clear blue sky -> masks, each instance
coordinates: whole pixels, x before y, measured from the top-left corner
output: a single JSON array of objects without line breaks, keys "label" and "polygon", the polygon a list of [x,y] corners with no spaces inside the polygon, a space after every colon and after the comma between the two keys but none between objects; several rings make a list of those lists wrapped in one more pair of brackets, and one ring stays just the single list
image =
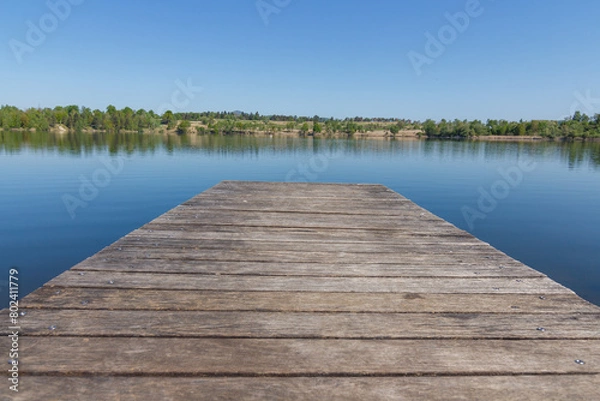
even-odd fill
[{"label": "clear blue sky", "polygon": [[[596,0],[480,0],[479,15],[471,18],[467,29],[450,38],[443,54],[422,67],[422,75],[417,75],[407,55],[410,51],[425,54],[426,32],[436,35],[448,22],[444,15],[466,11],[468,1],[380,0],[263,0],[268,4],[279,3],[278,12],[268,16],[266,26],[253,0],[174,1],[138,0],[76,0],[65,21],[53,17],[45,0],[3,0],[0,15],[0,104],[12,104],[22,108],[74,104],[103,109],[109,106],[155,109],[170,101],[179,80],[204,88],[179,111],[242,110],[251,112],[344,117],[357,115],[425,119],[458,118],[559,119],[567,116],[577,99],[576,92],[600,99],[600,3]],[[42,44],[27,38],[29,20],[39,29],[41,22],[49,32]],[[32,47],[22,53],[19,64],[12,48],[17,42]],[[600,103],[591,107],[578,107],[584,111],[600,112]]]}]

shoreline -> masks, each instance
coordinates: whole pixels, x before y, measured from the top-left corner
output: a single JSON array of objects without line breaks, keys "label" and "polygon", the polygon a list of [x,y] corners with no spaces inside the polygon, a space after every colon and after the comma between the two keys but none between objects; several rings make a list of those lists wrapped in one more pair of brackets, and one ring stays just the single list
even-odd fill
[{"label": "shoreline", "polygon": [[[265,131],[238,131],[226,134],[200,133],[193,129],[184,134],[180,134],[176,128],[172,129],[161,127],[156,129],[145,129],[141,131],[125,130],[120,130],[119,133],[126,134],[159,135],[173,135],[178,136],[185,135],[208,136],[250,136],[259,138],[264,137],[312,138],[325,139],[362,139],[385,140],[419,140],[464,141],[509,142],[565,142],[578,141],[582,142],[589,141],[595,142],[600,141],[600,137],[589,137],[585,138],[528,136],[495,136],[491,135],[464,137],[427,137],[421,130],[406,130],[394,135],[387,131],[373,131],[364,133],[358,132],[352,135],[345,133],[336,133],[332,134],[324,133],[303,133],[299,130],[286,130],[273,132]],[[89,134],[105,133],[110,131],[86,128],[79,131],[70,129],[64,126],[55,126],[46,131],[39,131],[34,128],[29,129],[23,128],[0,129],[0,131],[31,133],[46,132],[58,135],[72,134],[79,132]]]}]

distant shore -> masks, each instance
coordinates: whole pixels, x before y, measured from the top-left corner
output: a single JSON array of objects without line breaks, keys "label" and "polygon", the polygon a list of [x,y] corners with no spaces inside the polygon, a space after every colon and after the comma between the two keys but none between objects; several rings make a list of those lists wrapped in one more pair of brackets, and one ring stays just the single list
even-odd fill
[{"label": "distant shore", "polygon": [[[579,138],[557,137],[527,136],[509,136],[487,135],[464,137],[444,137],[428,138],[422,130],[401,130],[396,135],[388,131],[381,130],[366,132],[358,132],[352,135],[344,133],[304,133],[297,129],[291,130],[284,130],[272,132],[266,131],[238,131],[227,134],[222,134],[206,133],[202,134],[197,132],[198,123],[193,123],[186,135],[214,135],[266,137],[304,137],[340,139],[368,139],[391,140],[462,140],[479,141],[502,142],[540,142],[563,141],[600,141],[599,137]],[[183,135],[176,128],[168,129],[164,126],[154,129],[145,129],[141,131],[121,130],[121,133],[133,134],[138,133],[152,135]],[[76,130],[72,130],[63,125],[56,125],[45,132],[61,135],[76,132]],[[92,128],[86,128],[79,131],[80,132],[91,134],[106,132],[106,130],[96,130]],[[5,131],[20,132],[37,132],[36,129],[14,128]]]}]

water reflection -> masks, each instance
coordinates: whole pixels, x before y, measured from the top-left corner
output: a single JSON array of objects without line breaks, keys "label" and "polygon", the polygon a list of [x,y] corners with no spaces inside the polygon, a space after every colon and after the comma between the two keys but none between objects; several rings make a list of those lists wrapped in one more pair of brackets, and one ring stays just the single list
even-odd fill
[{"label": "water reflection", "polygon": [[56,134],[44,132],[22,132],[0,131],[0,152],[8,154],[17,154],[23,151],[34,152],[54,152],[73,155],[89,155],[97,152],[150,154],[165,150],[171,154],[176,151],[208,154],[225,157],[234,156],[256,157],[263,152],[276,154],[315,153],[330,153],[341,152],[346,155],[358,156],[375,154],[392,156],[417,154],[434,156],[440,160],[458,160],[466,158],[487,161],[495,161],[515,153],[525,157],[534,158],[538,157],[558,159],[569,168],[591,167],[595,169],[600,168],[600,141],[582,142],[506,142],[415,140],[396,140],[392,141],[360,139],[337,140],[289,137],[218,136],[212,135],[181,135],[122,133],[113,133],[101,132],[96,133],[74,132],[62,134]]}]

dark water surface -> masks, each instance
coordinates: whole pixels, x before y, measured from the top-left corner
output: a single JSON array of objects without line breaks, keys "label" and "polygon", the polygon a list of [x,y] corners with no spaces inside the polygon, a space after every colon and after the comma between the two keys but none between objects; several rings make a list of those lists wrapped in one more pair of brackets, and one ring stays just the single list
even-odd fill
[{"label": "dark water surface", "polygon": [[45,133],[0,133],[0,307],[8,303],[7,282],[9,268],[19,269],[20,298],[82,260],[182,202],[224,180],[297,181],[384,184],[425,208],[565,285],[592,302],[600,305],[600,143],[504,143],[480,142],[345,140],[195,136],[183,137],[129,134],[72,134],[59,136]]}]

